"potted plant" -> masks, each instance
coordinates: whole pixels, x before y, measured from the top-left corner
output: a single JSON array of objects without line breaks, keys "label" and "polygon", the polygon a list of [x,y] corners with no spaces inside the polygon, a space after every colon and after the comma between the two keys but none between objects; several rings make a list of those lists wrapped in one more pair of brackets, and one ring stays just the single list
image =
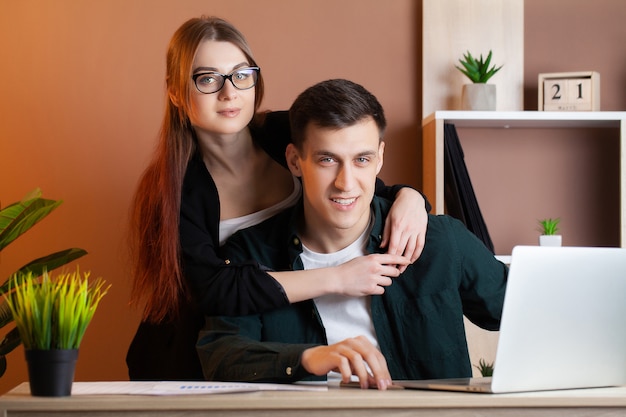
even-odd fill
[{"label": "potted plant", "polygon": [[[63,202],[42,198],[42,191],[37,188],[26,195],[21,201],[8,205],[0,210],[0,251],[10,244],[57,208]],[[22,275],[30,273],[34,277],[40,276],[44,270],[51,271],[87,254],[85,250],[78,248],[70,248],[47,255],[36,259],[23,266],[9,276],[0,287],[0,295],[8,293],[12,278],[18,274]],[[6,355],[15,349],[21,342],[18,329],[13,327],[4,337],[0,344],[0,377],[5,373],[7,364]],[[1,300],[0,307],[0,329],[14,321],[6,300]]]},{"label": "potted plant", "polygon": [[493,362],[489,363],[483,358],[479,358],[479,363],[478,365],[474,365],[479,371],[480,372],[482,377],[489,377],[493,376],[494,367],[494,363]]},{"label": "potted plant", "polygon": [[539,246],[562,246],[562,236],[556,233],[559,231],[558,226],[560,222],[560,218],[546,218],[548,219],[539,220],[539,231],[542,233],[539,237]]},{"label": "potted plant", "polygon": [[485,60],[481,54],[478,60],[468,51],[463,55],[463,59],[458,59],[462,66],[457,65],[456,68],[469,78],[473,84],[464,84],[462,92],[462,109],[467,110],[496,110],[496,86],[491,84],[487,84],[487,81],[500,70],[502,66],[497,67],[493,64],[491,67],[492,51],[490,50]]},{"label": "potted plant", "polygon": [[78,268],[73,273],[62,273],[53,278],[45,269],[40,277],[35,277],[32,272],[16,274],[10,284],[9,292],[5,297],[14,319],[24,347],[28,368],[30,386],[32,395],[43,396],[67,396],[71,394],[75,366],[81,341],[102,297],[106,294],[110,286],[104,288],[105,282],[101,277],[89,282],[89,272],[81,274]]}]

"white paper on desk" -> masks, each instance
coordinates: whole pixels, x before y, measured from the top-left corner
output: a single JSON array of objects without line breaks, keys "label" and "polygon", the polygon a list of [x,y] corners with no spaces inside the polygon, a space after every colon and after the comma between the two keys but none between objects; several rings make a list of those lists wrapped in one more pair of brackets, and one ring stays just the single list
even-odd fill
[{"label": "white paper on desk", "polygon": [[108,381],[104,382],[74,382],[72,386],[72,395],[178,395],[211,394],[262,391],[322,391],[327,390],[327,386],[318,384],[277,384],[199,381],[163,381],[159,382],[149,381]]}]

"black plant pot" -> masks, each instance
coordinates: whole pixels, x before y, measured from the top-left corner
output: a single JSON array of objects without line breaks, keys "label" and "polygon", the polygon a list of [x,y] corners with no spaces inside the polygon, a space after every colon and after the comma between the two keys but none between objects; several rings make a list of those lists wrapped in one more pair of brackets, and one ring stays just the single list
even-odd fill
[{"label": "black plant pot", "polygon": [[28,368],[30,390],[33,396],[59,397],[66,396],[70,396],[73,382],[76,363],[78,356],[78,349],[56,350],[25,350],[25,354]]}]

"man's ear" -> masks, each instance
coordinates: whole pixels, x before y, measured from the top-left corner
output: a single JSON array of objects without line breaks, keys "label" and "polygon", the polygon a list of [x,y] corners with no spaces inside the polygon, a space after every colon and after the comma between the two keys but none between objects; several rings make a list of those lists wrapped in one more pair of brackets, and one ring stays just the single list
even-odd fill
[{"label": "man's ear", "polygon": [[300,157],[299,153],[296,147],[291,142],[287,147],[285,152],[287,164],[289,169],[294,176],[301,177],[302,175],[300,165],[299,163]]},{"label": "man's ear", "polygon": [[379,156],[378,160],[379,158],[377,169],[376,171],[377,175],[379,174],[381,170],[383,165],[384,155],[385,142],[381,140],[379,144],[379,148],[378,150]]}]

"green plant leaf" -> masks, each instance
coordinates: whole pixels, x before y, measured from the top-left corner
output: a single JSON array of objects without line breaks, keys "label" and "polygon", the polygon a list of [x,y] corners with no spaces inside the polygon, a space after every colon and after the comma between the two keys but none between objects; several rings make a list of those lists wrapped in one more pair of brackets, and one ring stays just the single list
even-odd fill
[{"label": "green plant leaf", "polygon": [[560,218],[548,218],[546,219],[538,220],[539,226],[538,231],[543,235],[555,235],[559,230],[558,225],[560,222]]},{"label": "green plant leaf", "polygon": [[21,341],[19,331],[16,326],[6,334],[2,341],[0,341],[0,355],[4,356],[11,352],[20,345]]},{"label": "green plant leaf", "polygon": [[503,67],[496,67],[494,64],[490,69],[489,67],[491,63],[492,55],[491,49],[485,60],[483,60],[483,55],[481,54],[478,61],[469,51],[463,55],[463,59],[459,59],[459,61],[464,67],[455,66],[474,83],[485,83]]},{"label": "green plant leaf", "polygon": [[41,190],[37,189],[25,196],[20,202],[14,203],[0,210],[0,250],[1,250],[44,218],[60,205],[62,201],[58,201],[41,198]]},{"label": "green plant leaf", "polygon": [[[492,51],[490,50],[488,54],[486,59],[482,65],[487,68],[489,67],[492,57]],[[482,53],[481,55],[481,63],[482,61]]]},{"label": "green plant leaf", "polygon": [[478,82],[480,77],[478,64],[474,58],[468,51],[464,56],[465,61],[459,59],[459,61],[463,66],[463,68],[456,66],[457,70],[458,69],[469,78],[472,82]]},{"label": "green plant leaf", "polygon": [[[15,349],[22,342],[25,347],[34,346],[50,348],[51,342],[56,336],[57,331],[52,328],[52,313],[55,309],[55,297],[45,297],[45,291],[55,290],[50,284],[45,289],[37,278],[47,273],[87,254],[85,250],[77,248],[71,248],[36,259],[23,266],[6,280],[0,287],[0,295],[4,295],[0,307],[0,327],[4,327],[13,321],[17,327],[8,332],[0,343],[0,376],[4,375],[6,368],[6,354]],[[0,209],[0,251],[44,218],[59,206],[63,202],[42,198],[41,189],[37,188],[25,196],[22,200]],[[30,313],[23,315],[17,315],[14,306],[19,305]],[[33,329],[32,333],[20,333],[20,327]],[[15,300],[15,305],[10,303]]]},{"label": "green plant leaf", "polygon": [[11,278],[17,274],[25,275],[31,272],[36,277],[40,276],[45,271],[51,271],[75,260],[83,256],[87,255],[87,251],[79,248],[70,248],[50,254],[34,260],[21,267],[16,271],[4,282],[0,288],[0,295],[6,292],[8,287],[8,283]]},{"label": "green plant leaf", "polygon": [[77,259],[87,254],[87,251],[79,248],[70,248],[36,259],[21,267],[8,278],[0,287],[0,295],[8,292],[11,279],[17,274],[25,276],[30,272],[35,277],[43,275],[44,270],[51,271]]},{"label": "green plant leaf", "polygon": [[111,285],[104,288],[105,281],[100,278],[89,282],[89,273],[81,274],[78,268],[73,273],[62,273],[52,278],[46,270],[41,277],[34,277],[31,272],[25,276],[19,275],[10,281],[9,295],[5,295],[25,349],[77,349],[101,299],[107,292]]},{"label": "green plant leaf", "polygon": [[489,377],[493,375],[494,365],[494,363],[487,363],[482,357],[479,361],[479,365],[473,365],[482,373],[480,374],[484,377]]},{"label": "green plant leaf", "polygon": [[6,300],[7,299],[2,299],[2,301],[0,305],[0,328],[1,328],[13,321],[12,313],[10,309]]}]

